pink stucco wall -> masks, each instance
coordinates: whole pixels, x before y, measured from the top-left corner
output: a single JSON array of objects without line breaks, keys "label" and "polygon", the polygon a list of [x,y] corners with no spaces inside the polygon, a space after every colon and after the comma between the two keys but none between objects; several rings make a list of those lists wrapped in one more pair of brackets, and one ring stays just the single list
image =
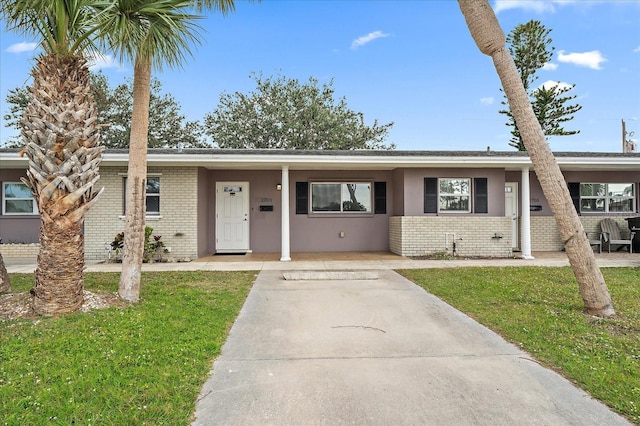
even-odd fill
[{"label": "pink stucco wall", "polygon": [[[392,171],[355,171],[341,170],[339,171],[291,171],[290,175],[292,188],[290,200],[291,210],[291,251],[296,252],[325,251],[389,251],[389,220],[393,203],[393,196]],[[387,182],[387,214],[351,215],[317,215],[295,214],[295,182],[319,180],[345,181],[358,179]],[[344,237],[340,237],[340,232],[344,232]]]},{"label": "pink stucco wall", "polygon": [[392,212],[393,216],[403,216],[405,211],[404,201],[405,199],[405,194],[403,186],[404,184],[405,169],[397,169],[393,171],[393,183],[391,186],[394,196],[393,195]]},{"label": "pink stucco wall", "polygon": [[[229,181],[236,181],[249,182],[249,207],[250,215],[249,219],[250,247],[253,252],[279,252],[281,245],[281,192],[276,190],[276,185],[281,181],[281,171],[209,170],[204,176],[200,176],[202,182],[198,183],[202,190],[203,197],[198,201],[204,203],[201,211],[207,211],[207,219],[200,222],[199,236],[206,235],[206,252],[215,253],[215,222],[216,182]],[[273,211],[266,212],[260,211],[260,205],[273,205]]]},{"label": "pink stucco wall", "polygon": [[[448,177],[453,178],[488,178],[488,193],[489,207],[487,216],[504,216],[505,208],[504,186],[505,180],[505,173],[504,169],[477,169],[430,168],[426,169],[405,169],[403,176],[404,181],[401,183],[396,182],[399,188],[403,188],[404,193],[403,216],[416,216],[425,215],[424,210],[424,177],[444,178]],[[460,216],[458,212],[454,214]]]},{"label": "pink stucco wall", "polygon": [[[387,251],[389,247],[388,236],[388,219],[391,215],[392,203],[392,171],[303,171],[291,170],[290,175],[290,233],[291,250],[295,252],[324,251]],[[204,183],[200,182],[199,186],[204,197],[202,201],[207,205],[207,221],[198,222],[206,225],[199,228],[199,234],[204,233],[207,239],[205,252],[215,253],[215,187],[217,181],[249,181],[250,197],[250,247],[253,252],[279,252],[281,248],[281,200],[282,192],[276,189],[276,185],[281,183],[281,171],[266,170],[262,171],[227,170],[223,171],[210,170],[200,177]],[[387,181],[387,214],[370,215],[300,215],[295,213],[295,184],[300,181],[319,180],[345,181],[351,179],[363,179],[373,181]],[[259,209],[260,205],[273,205],[273,211],[264,212]],[[344,232],[344,237],[340,237],[340,232]]]}]

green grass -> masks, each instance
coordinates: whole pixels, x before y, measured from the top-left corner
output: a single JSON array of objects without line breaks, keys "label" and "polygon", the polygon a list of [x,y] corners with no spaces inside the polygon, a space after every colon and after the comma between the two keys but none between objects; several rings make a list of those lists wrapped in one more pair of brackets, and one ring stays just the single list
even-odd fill
[{"label": "green grass", "polygon": [[[209,373],[213,360],[218,354],[255,278],[255,272],[164,272],[143,274],[141,302],[136,305],[34,320],[0,321],[0,424],[19,425],[59,424],[106,425],[189,425],[198,394]],[[117,292],[119,274],[87,273],[85,286],[87,290]],[[33,275],[13,274],[11,278],[13,292],[26,291],[32,287]]]},{"label": "green grass", "polygon": [[507,340],[519,346],[545,365],[552,368],[577,384],[586,391],[635,423],[640,424],[640,268],[606,268],[602,270],[616,308],[616,318],[608,320],[595,318],[583,313],[583,305],[573,273],[569,268],[551,268],[528,267],[524,268],[477,268],[405,270],[399,272],[425,289],[500,334]]}]

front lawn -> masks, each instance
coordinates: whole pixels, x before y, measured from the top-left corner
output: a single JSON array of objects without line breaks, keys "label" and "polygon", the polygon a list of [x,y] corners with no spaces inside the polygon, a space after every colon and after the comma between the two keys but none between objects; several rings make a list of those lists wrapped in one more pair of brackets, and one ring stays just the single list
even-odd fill
[{"label": "front lawn", "polygon": [[[186,425],[190,423],[198,394],[209,373],[213,360],[219,352],[256,276],[256,272],[164,272],[160,273],[143,273],[141,302],[135,305],[111,308],[53,318],[23,319],[0,322],[0,423],[12,425],[42,424],[79,425]],[[93,291],[117,292],[119,273],[86,273],[86,289]],[[33,285],[33,275],[12,274],[11,283],[14,292],[27,291]]]},{"label": "front lawn", "polygon": [[640,268],[602,268],[616,311],[616,318],[608,320],[596,318],[583,313],[583,305],[573,273],[569,268],[526,267],[522,268],[472,268],[409,270],[398,271],[403,275],[435,295],[501,335],[507,340],[519,346],[545,365],[557,371],[609,406],[635,423],[640,424]]}]

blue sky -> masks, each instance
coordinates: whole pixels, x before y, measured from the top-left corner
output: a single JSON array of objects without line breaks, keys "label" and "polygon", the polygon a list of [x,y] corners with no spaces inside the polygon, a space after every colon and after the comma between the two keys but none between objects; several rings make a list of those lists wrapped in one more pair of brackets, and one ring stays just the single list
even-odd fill
[{"label": "blue sky", "polygon": [[[336,98],[345,97],[350,108],[364,113],[366,122],[395,123],[388,140],[403,150],[486,150],[514,150],[508,144],[510,136],[505,117],[498,112],[502,98],[500,83],[490,58],[479,52],[469,33],[456,0],[264,0],[260,3],[236,1],[236,11],[228,16],[211,15],[200,22],[204,29],[202,43],[181,69],[155,71],[154,75],[162,81],[164,91],[176,97],[189,120],[201,119],[216,107],[221,93],[248,92],[256,87],[250,73],[261,72],[264,76],[279,75],[306,81],[311,75],[324,83],[333,79]],[[550,1],[490,0],[505,34],[517,25],[536,18],[550,29],[556,52],[551,63],[539,72],[539,84],[552,81],[577,85],[572,91],[583,108],[565,128],[580,131],[579,135],[550,138],[553,151],[621,152],[621,119],[626,121],[628,131],[635,131],[640,140],[640,1]],[[0,53],[0,112],[7,113],[6,94],[9,89],[30,83],[29,74],[35,53],[32,42],[6,31],[2,22]],[[132,65],[110,61],[108,56],[101,68],[113,86],[132,76]],[[14,134],[2,122],[0,141]]]}]

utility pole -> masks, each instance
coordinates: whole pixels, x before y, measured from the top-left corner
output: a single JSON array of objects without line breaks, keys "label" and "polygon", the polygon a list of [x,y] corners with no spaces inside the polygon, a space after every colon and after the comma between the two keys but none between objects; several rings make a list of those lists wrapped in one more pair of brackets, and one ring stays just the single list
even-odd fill
[{"label": "utility pole", "polygon": [[[631,138],[634,134],[634,132],[626,133],[626,124],[623,118],[621,121],[622,127],[622,153],[631,153],[636,152],[636,147],[634,142]],[[628,135],[629,139],[626,139]]]}]

